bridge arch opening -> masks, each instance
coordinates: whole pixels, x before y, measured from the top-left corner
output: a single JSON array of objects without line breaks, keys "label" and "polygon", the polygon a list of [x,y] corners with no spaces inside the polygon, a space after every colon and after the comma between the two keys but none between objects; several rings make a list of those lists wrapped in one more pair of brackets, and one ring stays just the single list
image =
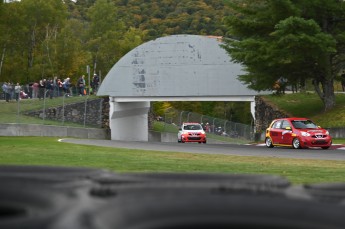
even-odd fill
[{"label": "bridge arch opening", "polygon": [[236,78],[245,72],[241,65],[233,62],[226,51],[221,47],[222,41],[221,37],[193,35],[172,35],[147,42],[133,49],[118,61],[108,73],[98,91],[97,95],[110,97],[110,118],[111,140],[148,141],[148,112],[150,108],[150,102],[159,101],[243,101],[250,102],[252,117],[255,118],[255,96],[259,93],[249,89]]}]

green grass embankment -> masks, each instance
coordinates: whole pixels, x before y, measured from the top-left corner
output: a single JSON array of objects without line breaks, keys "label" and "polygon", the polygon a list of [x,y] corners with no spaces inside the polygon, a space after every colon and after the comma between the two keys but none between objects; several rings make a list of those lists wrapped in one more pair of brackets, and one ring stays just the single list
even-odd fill
[{"label": "green grass embankment", "polygon": [[252,157],[204,154],[150,151],[103,147],[81,145],[59,142],[57,138],[39,137],[0,137],[0,143],[1,147],[0,156],[0,165],[41,165],[60,166],[89,167],[107,169],[112,171],[121,173],[134,172],[186,172],[199,173],[203,172],[210,173],[254,174],[270,174],[282,176],[288,179],[295,184],[307,183],[340,182],[345,182],[345,161],[328,161],[296,159],[288,159],[269,157]]}]

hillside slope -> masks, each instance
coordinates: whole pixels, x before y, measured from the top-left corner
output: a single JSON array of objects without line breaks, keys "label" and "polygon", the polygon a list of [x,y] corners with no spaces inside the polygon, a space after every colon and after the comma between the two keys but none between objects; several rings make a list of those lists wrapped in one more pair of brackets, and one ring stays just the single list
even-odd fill
[{"label": "hillside slope", "polygon": [[263,96],[266,100],[273,104],[281,110],[293,116],[298,117],[307,117],[311,119],[316,123],[321,126],[326,128],[339,127],[345,127],[345,94],[341,93],[336,94],[336,104],[335,108],[329,111],[324,112],[322,102],[316,94],[307,92],[309,93],[296,93],[280,95],[269,95]]}]

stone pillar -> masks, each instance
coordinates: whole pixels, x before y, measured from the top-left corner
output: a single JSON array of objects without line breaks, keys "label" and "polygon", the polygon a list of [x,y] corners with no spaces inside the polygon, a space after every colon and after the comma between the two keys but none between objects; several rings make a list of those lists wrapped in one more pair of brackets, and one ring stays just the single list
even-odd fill
[{"label": "stone pillar", "polygon": [[111,132],[111,140],[132,141],[148,141],[148,114],[150,107],[150,102],[115,102],[114,98],[110,97],[110,102],[109,100],[110,108],[109,114],[110,120],[109,124]]}]

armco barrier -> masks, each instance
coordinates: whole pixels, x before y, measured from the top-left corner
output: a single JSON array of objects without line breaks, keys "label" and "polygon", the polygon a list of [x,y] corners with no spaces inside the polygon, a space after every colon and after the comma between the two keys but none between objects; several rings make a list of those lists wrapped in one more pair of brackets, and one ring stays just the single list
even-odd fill
[{"label": "armco barrier", "polygon": [[[159,132],[149,131],[149,142],[176,142],[177,144],[177,133],[161,132]],[[207,138],[207,143],[216,144],[221,144],[226,142],[216,140],[216,139]]]},{"label": "armco barrier", "polygon": [[330,135],[334,138],[345,138],[345,128],[343,127],[339,128],[326,128],[330,133]]}]

